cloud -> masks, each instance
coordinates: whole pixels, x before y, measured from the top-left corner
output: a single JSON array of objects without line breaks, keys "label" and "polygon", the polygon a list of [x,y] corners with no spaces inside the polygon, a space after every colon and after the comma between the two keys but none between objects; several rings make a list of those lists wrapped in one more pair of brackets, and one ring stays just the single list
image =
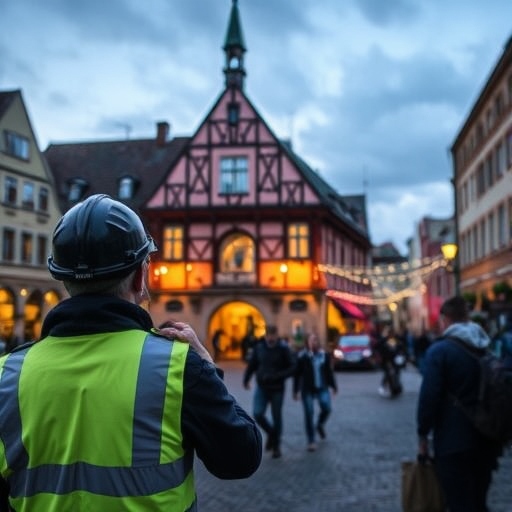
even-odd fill
[{"label": "cloud", "polygon": [[[392,239],[402,248],[422,215],[452,214],[451,163],[449,148],[511,33],[512,3],[507,0],[480,2],[432,0],[274,0],[270,2],[238,0],[246,46],[246,94],[279,138],[291,138],[296,151],[341,194],[368,193],[368,214],[373,243]],[[38,138],[44,150],[49,141],[64,141],[153,136],[156,121],[169,120],[174,135],[192,135],[223,89],[224,43],[231,0],[149,0],[90,0],[82,3],[65,0],[18,0],[4,3],[0,20],[0,89],[21,88]]]},{"label": "cloud", "polygon": [[392,2],[388,2],[380,0],[357,0],[356,4],[361,10],[364,15],[371,23],[382,26],[396,25],[409,22],[418,16],[419,12],[419,3],[409,0],[395,0]]},{"label": "cloud", "polygon": [[[452,202],[453,198],[453,190],[450,184],[446,183],[432,183],[409,187],[392,186],[387,189],[380,199],[374,199],[374,194],[372,188],[369,189],[367,199],[371,206],[369,213],[369,219],[371,235],[374,243],[379,244],[389,241],[393,242],[397,248],[406,254],[406,245],[407,239],[413,236],[413,232],[420,220],[427,215],[433,218],[446,218],[453,214]],[[400,229],[405,225],[407,229]],[[395,230],[390,226],[397,226]]]}]

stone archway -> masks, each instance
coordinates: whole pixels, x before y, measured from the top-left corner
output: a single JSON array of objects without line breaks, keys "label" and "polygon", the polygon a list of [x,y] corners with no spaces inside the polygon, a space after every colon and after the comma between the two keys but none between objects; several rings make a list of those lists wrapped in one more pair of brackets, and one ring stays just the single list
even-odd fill
[{"label": "stone archway", "polygon": [[264,335],[266,323],[261,311],[247,302],[239,301],[232,301],[221,305],[211,316],[208,329],[208,339],[212,341],[216,332],[218,332],[218,350],[214,349],[214,353],[217,353],[217,359],[232,360],[244,360],[248,349],[255,340]]}]

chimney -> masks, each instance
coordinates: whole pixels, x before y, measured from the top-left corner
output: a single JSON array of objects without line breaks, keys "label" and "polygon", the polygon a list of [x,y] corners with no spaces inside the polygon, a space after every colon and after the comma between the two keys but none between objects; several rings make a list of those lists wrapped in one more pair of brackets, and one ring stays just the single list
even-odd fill
[{"label": "chimney", "polygon": [[170,126],[168,122],[164,121],[160,121],[162,122],[157,122],[157,133],[156,140],[157,146],[161,146],[165,145],[168,139],[169,134],[170,130]]}]

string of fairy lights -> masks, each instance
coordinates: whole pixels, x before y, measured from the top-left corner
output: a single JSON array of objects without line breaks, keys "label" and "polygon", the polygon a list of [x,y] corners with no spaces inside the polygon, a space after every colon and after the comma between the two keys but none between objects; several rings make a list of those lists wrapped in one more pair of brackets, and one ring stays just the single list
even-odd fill
[{"label": "string of fairy lights", "polygon": [[327,295],[363,305],[388,305],[418,294],[425,281],[438,269],[447,267],[448,262],[442,255],[430,258],[394,264],[380,265],[369,267],[358,267],[340,266],[320,264],[317,269],[324,273],[342,277],[356,283],[366,285],[372,289],[368,294],[357,294],[335,290],[328,290]]}]

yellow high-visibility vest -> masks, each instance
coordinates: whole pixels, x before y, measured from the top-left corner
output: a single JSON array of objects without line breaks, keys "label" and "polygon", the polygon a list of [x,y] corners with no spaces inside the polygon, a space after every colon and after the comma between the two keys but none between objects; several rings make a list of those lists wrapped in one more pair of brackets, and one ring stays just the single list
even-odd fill
[{"label": "yellow high-visibility vest", "polygon": [[0,358],[0,475],[9,482],[11,506],[18,512],[43,511],[47,512],[78,511],[196,511],[196,503],[193,472],[193,453],[183,449],[181,427],[184,367],[189,345],[169,340],[140,330],[67,337],[48,337],[30,347],[20,349]]}]

